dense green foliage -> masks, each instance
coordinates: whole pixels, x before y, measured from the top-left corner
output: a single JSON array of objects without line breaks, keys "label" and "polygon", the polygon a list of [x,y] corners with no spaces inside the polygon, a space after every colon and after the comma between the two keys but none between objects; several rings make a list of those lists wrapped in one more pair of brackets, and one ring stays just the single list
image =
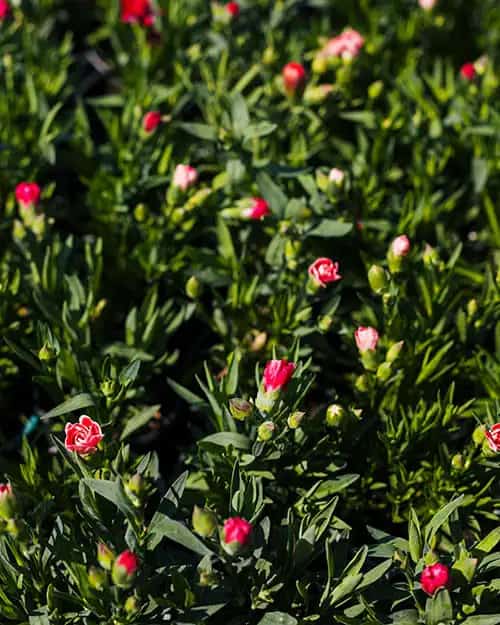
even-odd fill
[{"label": "dense green foliage", "polygon": [[[308,623],[358,625],[500,625],[500,523],[499,452],[489,438],[500,418],[500,89],[500,7],[497,0],[441,0],[426,10],[415,0],[241,0],[239,15],[207,0],[18,0],[9,6],[0,0],[0,481],[10,486],[0,488],[0,622],[21,625],[183,625],[304,625]],[[103,437],[95,454],[71,452],[64,429],[84,413],[101,426]],[[337,57],[325,53],[328,41],[350,27],[364,37],[355,53]],[[431,594],[419,583],[422,569],[439,561],[449,568],[452,580]],[[224,520],[240,516],[252,524],[251,540],[242,548],[225,539]],[[269,392],[265,364],[272,359],[296,363],[292,378]],[[320,286],[307,269],[322,257],[338,262],[339,279]],[[138,572],[127,578],[113,558],[128,549],[138,555]],[[15,186],[25,181],[39,184],[41,199],[24,203]],[[307,72],[292,89],[282,69],[290,62],[301,63]],[[379,340],[366,350],[354,336],[358,327],[376,328]],[[270,212],[258,220],[244,212],[260,197]],[[188,164],[197,171],[183,190],[178,166]],[[150,128],[145,125],[150,112],[160,113]],[[125,8],[146,11],[132,19]],[[108,561],[96,548],[108,545]]]}]

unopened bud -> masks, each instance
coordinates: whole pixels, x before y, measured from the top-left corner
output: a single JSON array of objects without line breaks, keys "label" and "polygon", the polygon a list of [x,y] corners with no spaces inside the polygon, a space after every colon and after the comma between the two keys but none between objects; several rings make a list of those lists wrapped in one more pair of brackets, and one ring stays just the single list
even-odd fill
[{"label": "unopened bud", "polygon": [[289,416],[287,420],[287,423],[290,429],[296,429],[301,426],[300,425],[305,415],[305,413],[300,411],[296,411]]},{"label": "unopened bud", "polygon": [[322,103],[326,100],[333,90],[333,86],[328,84],[322,84],[324,85],[308,86],[304,93],[304,102],[307,104],[311,104],[313,105]]},{"label": "unopened bud", "polygon": [[462,454],[457,453],[452,457],[451,462],[453,469],[458,470],[462,470],[464,467],[464,458]]},{"label": "unopened bud", "polygon": [[378,265],[372,265],[368,272],[368,280],[371,288],[376,294],[380,294],[386,289],[388,285],[388,281],[387,274],[384,268]]},{"label": "unopened bud", "polygon": [[390,363],[394,362],[399,356],[402,349],[404,345],[404,341],[400,341],[396,343],[395,343],[391,346],[387,352],[386,357],[386,361]]},{"label": "unopened bud", "polygon": [[266,421],[260,425],[258,429],[258,439],[261,441],[269,441],[272,437],[276,428],[275,424],[271,421]]},{"label": "unopened bud", "polygon": [[195,276],[191,276],[186,283],[185,290],[187,295],[192,299],[197,299],[201,295],[202,291],[202,286],[199,280]]},{"label": "unopened bud", "polygon": [[253,405],[245,399],[239,398],[232,398],[229,402],[229,406],[231,414],[234,419],[243,421],[252,414],[253,410]]},{"label": "unopened bud", "polygon": [[333,322],[333,318],[328,315],[323,316],[319,317],[318,322],[318,327],[320,331],[324,333],[328,332],[331,327]]},{"label": "unopened bud", "polygon": [[10,482],[6,484],[0,484],[0,518],[6,520],[10,519],[15,515],[16,505],[16,499],[11,487]]},{"label": "unopened bud", "polygon": [[217,525],[217,520],[215,514],[210,510],[205,508],[201,508],[195,505],[193,509],[192,518],[192,524],[195,532],[204,538],[212,536],[216,529]]},{"label": "unopened bud", "polygon": [[374,82],[369,85],[368,90],[368,95],[370,99],[374,100],[378,98],[381,94],[384,88],[384,86],[383,82],[379,80]]},{"label": "unopened bud", "polygon": [[136,221],[140,223],[145,221],[148,217],[149,213],[148,209],[145,204],[141,203],[135,207],[134,212],[134,217]]},{"label": "unopened bud", "polygon": [[472,439],[475,445],[478,446],[482,445],[485,439],[485,427],[481,425],[475,428],[473,433],[472,435]]},{"label": "unopened bud", "polygon": [[369,380],[367,375],[365,374],[361,374],[363,375],[358,376],[355,381],[355,386],[358,391],[363,393],[368,391],[369,389]]},{"label": "unopened bud", "polygon": [[315,74],[321,74],[325,73],[328,69],[328,59],[324,56],[319,54],[313,59],[312,66],[312,72]]},{"label": "unopened bud", "polygon": [[340,427],[344,420],[346,414],[345,410],[341,405],[337,404],[331,404],[327,409],[325,418],[326,424],[330,427]]},{"label": "unopened bud", "polygon": [[105,571],[96,567],[91,566],[88,571],[88,577],[89,585],[96,590],[100,591],[106,586],[107,582],[107,575]]},{"label": "unopened bud", "polygon": [[391,363],[389,362],[383,362],[378,366],[376,374],[377,379],[381,381],[385,381],[389,379],[392,373]]},{"label": "unopened bud", "polygon": [[119,587],[126,588],[131,586],[135,578],[139,565],[139,561],[137,556],[133,552],[126,550],[119,555],[113,563],[112,572],[112,579],[114,584]]},{"label": "unopened bud", "polygon": [[467,315],[471,318],[475,316],[478,310],[478,303],[476,299],[472,299],[468,301],[467,306]]},{"label": "unopened bud", "polygon": [[111,570],[115,557],[115,555],[111,549],[107,545],[103,543],[99,543],[97,549],[97,559],[101,567],[106,570]]},{"label": "unopened bud", "polygon": [[132,595],[127,598],[124,605],[125,612],[130,615],[137,613],[138,609],[138,602],[136,597]]},{"label": "unopened bud", "polygon": [[39,351],[38,356],[41,361],[45,362],[49,362],[56,358],[57,354],[56,350],[46,342]]}]

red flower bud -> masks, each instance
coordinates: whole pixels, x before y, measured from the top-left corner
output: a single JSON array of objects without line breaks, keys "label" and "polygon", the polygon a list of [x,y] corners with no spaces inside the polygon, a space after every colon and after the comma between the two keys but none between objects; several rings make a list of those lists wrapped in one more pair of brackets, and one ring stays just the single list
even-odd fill
[{"label": "red flower bud", "polygon": [[283,67],[282,74],[285,89],[287,93],[292,94],[300,90],[304,87],[306,80],[306,71],[302,64],[295,62],[290,62]]},{"label": "red flower bud", "polygon": [[243,216],[250,219],[258,220],[263,218],[271,214],[268,203],[265,199],[259,197],[255,197],[250,200],[251,203],[249,207],[243,210]]},{"label": "red flower bud", "polygon": [[474,79],[476,75],[476,71],[473,63],[469,62],[464,64],[463,64],[460,69],[460,73],[463,79],[470,81]]},{"label": "red flower bud", "polygon": [[225,521],[223,529],[223,538],[225,543],[228,544],[235,542],[244,547],[249,541],[252,531],[252,524],[240,517],[231,517]]},{"label": "red flower bud", "polygon": [[238,3],[236,2],[230,2],[225,5],[225,8],[228,14],[233,18],[237,18],[240,14],[240,7]]},{"label": "red flower bud", "polygon": [[308,272],[316,286],[325,287],[329,283],[340,280],[343,277],[338,273],[339,267],[339,262],[333,262],[331,259],[322,257],[315,260],[309,267]]},{"label": "red flower bud", "polygon": [[118,586],[125,587],[130,586],[135,576],[139,566],[139,559],[133,552],[126,550],[117,557],[113,565],[112,574],[113,583]]},{"label": "red flower bud", "polygon": [[127,23],[139,23],[144,26],[149,27],[153,25],[155,17],[150,0],[121,0],[121,21]]},{"label": "red flower bud", "polygon": [[497,423],[487,430],[486,430],[484,434],[490,448],[495,452],[500,452],[500,423]]},{"label": "red flower bud", "polygon": [[439,562],[425,567],[421,574],[420,581],[423,591],[431,597],[438,589],[448,587],[450,583],[450,572],[447,566]]},{"label": "red flower bud", "polygon": [[0,483],[0,518],[6,520],[7,520],[13,517],[15,512],[15,497],[12,490],[10,483]]},{"label": "red flower bud", "polygon": [[10,12],[10,5],[8,1],[6,0],[0,0],[0,21],[4,21],[7,17]]},{"label": "red flower bud", "polygon": [[68,451],[75,452],[81,455],[88,455],[96,452],[98,444],[104,438],[99,424],[86,415],[82,415],[79,420],[79,423],[67,423],[65,427],[65,446]]},{"label": "red flower bud", "polygon": [[293,375],[296,366],[293,362],[289,362],[285,359],[283,360],[274,360],[268,361],[264,370],[263,378],[264,388],[266,392],[275,391],[285,387]]},{"label": "red flower bud", "polygon": [[35,183],[31,182],[21,182],[16,186],[15,193],[16,198],[20,205],[23,207],[33,206],[37,204],[39,200],[41,191],[39,185]]},{"label": "red flower bud", "polygon": [[152,132],[160,125],[162,120],[162,116],[160,111],[149,111],[144,115],[143,120],[143,129],[148,133]]}]

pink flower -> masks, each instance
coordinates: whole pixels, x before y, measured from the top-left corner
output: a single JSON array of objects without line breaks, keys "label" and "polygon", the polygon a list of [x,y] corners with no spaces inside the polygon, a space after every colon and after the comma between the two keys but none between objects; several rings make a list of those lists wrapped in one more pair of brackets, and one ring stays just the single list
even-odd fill
[{"label": "pink flower", "polygon": [[436,4],[438,0],[419,0],[419,5],[423,10],[428,11],[432,10]]},{"label": "pink flower", "polygon": [[431,596],[439,589],[447,587],[450,582],[450,573],[449,569],[446,565],[439,563],[435,563],[435,564],[427,566],[423,569],[420,579],[421,586],[425,593]]},{"label": "pink flower", "polygon": [[185,191],[191,186],[195,184],[198,178],[198,174],[197,170],[193,167],[189,165],[183,164],[178,164],[175,169],[173,179],[173,185]]},{"label": "pink flower", "polygon": [[240,12],[240,7],[238,3],[236,2],[228,2],[225,6],[225,8],[227,12],[232,18],[236,18],[239,16]]},{"label": "pink flower", "polygon": [[150,0],[121,0],[121,21],[127,23],[139,23],[144,26],[149,27],[153,25],[155,17]]},{"label": "pink flower", "polygon": [[268,361],[264,369],[263,380],[264,388],[266,392],[279,390],[287,385],[287,384],[293,375],[296,367],[295,363],[289,362],[285,359],[281,360],[274,360]]},{"label": "pink flower", "polygon": [[304,67],[302,64],[295,62],[290,62],[283,67],[282,74],[285,90],[290,94],[292,94],[301,89],[302,89],[306,81],[306,72]]},{"label": "pink flower", "polygon": [[33,182],[21,182],[16,186],[15,193],[16,198],[20,205],[23,207],[35,206],[39,200],[41,191],[39,185]]},{"label": "pink flower", "polygon": [[399,257],[404,257],[409,253],[411,248],[411,244],[409,239],[406,235],[402,235],[395,238],[391,244],[391,251],[394,256]]},{"label": "pink flower", "polygon": [[103,436],[100,425],[94,421],[87,415],[82,415],[79,420],[79,423],[67,423],[65,427],[65,446],[68,451],[75,452],[80,455],[88,455],[96,452],[98,445],[103,438]]},{"label": "pink flower", "polygon": [[332,168],[329,173],[329,180],[338,186],[342,185],[345,175],[343,171],[337,168]]},{"label": "pink flower", "polygon": [[489,446],[494,452],[500,452],[500,423],[497,423],[490,428],[485,432],[485,436]]},{"label": "pink flower", "polygon": [[379,335],[376,329],[372,327],[365,327],[361,326],[356,329],[354,334],[357,347],[360,352],[373,351],[376,349],[379,339]]},{"label": "pink flower", "polygon": [[0,498],[4,498],[7,496],[12,494],[12,488],[10,484],[11,483],[0,483]]},{"label": "pink flower", "polygon": [[345,59],[350,59],[356,57],[359,53],[364,45],[365,40],[358,31],[348,28],[339,35],[329,40],[325,45],[320,54],[323,57],[341,57]]},{"label": "pink flower", "polygon": [[339,267],[339,262],[334,262],[328,258],[322,257],[315,260],[308,268],[308,272],[314,282],[317,286],[324,287],[329,283],[340,280],[343,277],[338,273]]},{"label": "pink flower", "polygon": [[143,129],[148,133],[152,132],[160,125],[162,120],[162,116],[160,111],[149,111],[144,115],[143,120]]},{"label": "pink flower", "polygon": [[266,200],[260,197],[255,197],[251,199],[251,204],[249,208],[243,210],[243,216],[252,219],[256,220],[261,219],[271,214],[268,204]]},{"label": "pink flower", "polygon": [[464,64],[463,64],[460,69],[460,73],[463,79],[470,81],[474,79],[476,75],[476,71],[473,63],[469,62]]},{"label": "pink flower", "polygon": [[226,544],[237,542],[241,546],[245,546],[249,541],[252,531],[252,524],[240,517],[231,517],[225,521],[223,529],[223,539]]},{"label": "pink flower", "polygon": [[0,21],[4,21],[7,17],[10,12],[10,5],[8,1],[6,0],[0,0]]}]

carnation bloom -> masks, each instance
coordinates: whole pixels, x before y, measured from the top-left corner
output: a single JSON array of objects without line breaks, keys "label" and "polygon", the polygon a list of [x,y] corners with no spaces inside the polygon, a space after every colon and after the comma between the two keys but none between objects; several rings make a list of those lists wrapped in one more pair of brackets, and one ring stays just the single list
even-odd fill
[{"label": "carnation bloom", "polygon": [[325,57],[340,57],[346,59],[354,58],[358,55],[364,45],[365,40],[360,34],[359,32],[351,28],[348,28],[339,35],[329,40],[322,49],[320,56]]},{"label": "carnation bloom", "polygon": [[485,432],[485,437],[487,441],[490,448],[495,452],[500,452],[500,423],[497,423],[487,430]]},{"label": "carnation bloom", "polygon": [[394,239],[391,245],[391,251],[394,256],[399,257],[404,257],[409,253],[411,248],[411,244],[409,239],[406,235],[402,235]]},{"label": "carnation bloom", "polygon": [[338,273],[339,267],[339,262],[334,262],[328,258],[322,257],[315,260],[308,268],[308,272],[314,282],[317,286],[326,287],[326,284],[340,280],[343,277]]},{"label": "carnation bloom", "polygon": [[185,164],[178,164],[175,169],[173,179],[173,185],[185,191],[191,186],[195,184],[198,178],[198,174],[197,170],[193,167],[189,165]]},{"label": "carnation bloom", "polygon": [[267,392],[279,390],[287,385],[287,384],[293,375],[296,367],[295,363],[289,361],[285,359],[281,360],[274,360],[268,361],[265,367],[263,377],[264,390]]},{"label": "carnation bloom", "polygon": [[257,220],[268,216],[271,212],[269,208],[268,202],[264,199],[260,197],[251,198],[251,203],[249,207],[243,210],[243,216],[248,218]]},{"label": "carnation bloom", "polygon": [[473,63],[469,62],[464,64],[463,64],[460,69],[460,73],[462,77],[466,80],[471,81],[475,78],[476,74],[476,71]]},{"label": "carnation bloom", "polygon": [[329,173],[329,180],[335,184],[335,185],[340,186],[343,182],[345,176],[344,172],[340,169],[336,168],[332,168]]},{"label": "carnation bloom", "polygon": [[373,351],[376,349],[379,339],[379,335],[376,329],[372,327],[367,327],[359,326],[354,333],[356,344],[360,352]]},{"label": "carnation bloom", "polygon": [[283,67],[282,74],[285,89],[288,93],[292,94],[303,88],[306,80],[306,71],[302,64],[295,62],[290,62]]},{"label": "carnation bloom", "polygon": [[8,1],[6,0],[0,0],[0,21],[1,21],[5,20],[8,15],[10,11],[10,5]]},{"label": "carnation bloom", "polygon": [[144,115],[143,120],[143,129],[148,133],[153,132],[160,124],[162,120],[162,116],[160,111],[149,111]]},{"label": "carnation bloom", "polygon": [[225,521],[223,529],[223,539],[226,544],[237,543],[241,546],[245,546],[249,541],[252,531],[252,524],[240,517],[231,517]]},{"label": "carnation bloom", "polygon": [[446,565],[439,563],[435,563],[435,564],[427,566],[423,569],[420,579],[421,586],[425,593],[431,596],[439,589],[447,587],[450,582],[450,573],[449,569]]},{"label": "carnation bloom", "polygon": [[75,452],[80,455],[86,455],[91,454],[97,451],[97,447],[103,437],[100,425],[94,421],[87,415],[82,415],[77,423],[67,423],[65,427],[65,446],[68,451]]},{"label": "carnation bloom", "polygon": [[16,198],[20,205],[25,207],[32,206],[36,205],[39,200],[41,191],[39,185],[33,182],[21,182],[16,186],[15,193]]},{"label": "carnation bloom", "polygon": [[236,2],[228,2],[225,6],[225,8],[227,12],[232,18],[236,18],[239,16],[240,12],[240,7],[238,3]]},{"label": "carnation bloom", "polygon": [[121,0],[121,21],[127,23],[139,23],[147,27],[149,27],[153,25],[155,17],[150,0]]},{"label": "carnation bloom", "polygon": [[419,0],[419,5],[423,10],[428,11],[432,10],[437,3],[437,0]]}]

